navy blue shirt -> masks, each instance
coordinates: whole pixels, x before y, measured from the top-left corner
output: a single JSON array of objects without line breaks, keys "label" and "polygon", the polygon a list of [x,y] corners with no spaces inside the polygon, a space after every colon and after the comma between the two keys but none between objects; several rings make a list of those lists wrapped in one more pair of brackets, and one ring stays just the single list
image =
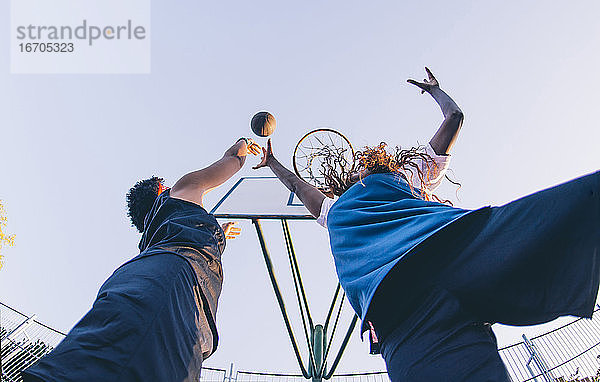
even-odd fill
[{"label": "navy blue shirt", "polygon": [[140,243],[140,254],[118,268],[101,287],[92,308],[74,327],[56,348],[23,373],[24,381],[41,379],[45,381],[167,381],[199,380],[202,361],[212,354],[217,347],[218,337],[215,323],[217,304],[223,280],[221,256],[225,246],[224,233],[214,217],[197,204],[170,197],[166,191],[158,197],[146,218],[145,230]]},{"label": "navy blue shirt", "polygon": [[223,280],[221,257],[226,243],[224,232],[215,217],[198,204],[180,199],[170,197],[170,190],[166,190],[158,197],[149,213],[145,216],[144,231],[139,244],[140,255],[131,261],[158,252],[170,251],[185,258],[193,269],[199,286],[200,296],[199,306],[203,306],[203,314],[199,318],[199,325],[208,339],[212,335],[212,344],[211,349],[205,350],[205,359],[215,351],[218,344],[218,336],[216,324],[216,316],[218,301],[221,291]]}]

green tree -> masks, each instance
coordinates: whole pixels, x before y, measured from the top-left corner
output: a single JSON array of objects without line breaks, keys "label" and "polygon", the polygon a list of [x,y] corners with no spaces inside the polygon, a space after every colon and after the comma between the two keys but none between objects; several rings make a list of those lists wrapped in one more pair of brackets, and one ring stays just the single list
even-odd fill
[{"label": "green tree", "polygon": [[0,270],[2,267],[4,262],[4,258],[2,254],[2,248],[5,246],[13,246],[15,239],[15,235],[10,235],[5,233],[4,230],[7,224],[7,220],[6,213],[2,200],[0,200]]}]

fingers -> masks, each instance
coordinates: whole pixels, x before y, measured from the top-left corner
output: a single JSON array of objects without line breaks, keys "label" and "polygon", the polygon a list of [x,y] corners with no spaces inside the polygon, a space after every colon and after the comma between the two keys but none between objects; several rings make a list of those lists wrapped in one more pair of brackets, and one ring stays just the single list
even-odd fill
[{"label": "fingers", "polygon": [[260,163],[255,166],[252,167],[254,170],[267,166],[268,161],[269,157],[273,157],[271,139],[269,138],[267,142],[267,148],[262,147],[258,146],[262,149],[263,156]]},{"label": "fingers", "polygon": [[411,79],[407,80],[407,82],[416,86],[417,86],[422,89],[422,93],[423,93],[430,90],[432,85],[433,86],[438,86],[439,84],[437,80],[430,70],[428,69],[430,68],[425,67],[425,70],[428,76],[428,79],[424,79],[423,82],[419,82]]},{"label": "fingers", "polygon": [[439,86],[439,82],[429,69],[430,68],[425,67],[425,69],[428,75],[429,79],[428,83],[429,83],[433,86]]},{"label": "fingers", "polygon": [[425,70],[428,76],[429,80],[433,80],[435,78],[429,69],[430,68],[425,67]]},{"label": "fingers", "polygon": [[249,151],[254,155],[258,155],[260,152],[260,150],[262,147],[256,143],[252,142],[252,143],[248,148]]},{"label": "fingers", "polygon": [[411,79],[410,78],[407,82],[416,86],[420,88],[421,90],[421,94],[425,93],[427,90],[429,85],[425,83],[421,83]]},{"label": "fingers", "polygon": [[260,151],[260,147],[261,146],[256,143],[250,138],[241,138],[237,141],[240,142],[244,142],[245,144],[246,145],[240,147],[241,152],[240,150],[238,153],[239,155],[244,156],[250,153],[251,154],[256,155],[261,152]]},{"label": "fingers", "polygon": [[234,239],[241,234],[241,228],[235,227],[233,226],[238,223],[236,222],[227,222],[222,225],[223,230],[225,234],[226,239]]},{"label": "fingers", "polygon": [[240,235],[240,232],[238,231],[236,232],[230,232],[227,236],[226,234],[226,239],[234,239]]},{"label": "fingers", "polygon": [[241,229],[233,226],[238,223],[236,222],[226,222],[228,223],[223,223],[221,226],[225,234],[229,234],[232,231],[238,231]]},{"label": "fingers", "polygon": [[260,163],[255,166],[254,166],[251,168],[255,170],[258,169],[266,165],[267,154],[267,150],[265,148],[261,147],[263,154],[263,156]]},{"label": "fingers", "polygon": [[251,139],[248,139],[247,149],[251,154],[256,155],[259,153],[260,153],[260,145],[259,145]]},{"label": "fingers", "polygon": [[241,230],[238,229],[237,231],[230,231],[226,236],[227,239],[233,239],[237,237],[241,234]]},{"label": "fingers", "polygon": [[428,76],[430,82],[431,81],[436,81],[436,79],[434,75],[432,73],[428,67],[425,67],[425,70]]}]

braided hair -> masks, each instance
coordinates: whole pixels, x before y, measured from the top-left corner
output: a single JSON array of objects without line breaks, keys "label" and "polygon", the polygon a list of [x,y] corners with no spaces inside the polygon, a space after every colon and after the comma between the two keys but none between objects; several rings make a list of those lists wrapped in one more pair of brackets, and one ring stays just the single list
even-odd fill
[{"label": "braided hair", "polygon": [[[373,174],[378,173],[395,173],[406,180],[411,188],[411,192],[416,193],[414,185],[417,177],[421,185],[427,184],[430,180],[432,175],[437,172],[438,168],[434,160],[426,151],[424,146],[413,147],[406,149],[396,146],[394,150],[387,150],[387,143],[383,142],[373,147],[367,146],[361,151],[356,152],[354,158],[354,165],[351,171],[344,167],[334,166],[339,159],[329,156],[324,158],[321,171],[326,185],[335,195],[340,196],[355,183],[360,180],[363,173]],[[420,192],[418,196],[425,200],[431,200],[452,205],[449,200],[443,200],[429,192],[426,187],[420,187]],[[461,185],[446,176],[447,180],[456,185]],[[421,163],[425,163],[424,169]]]}]

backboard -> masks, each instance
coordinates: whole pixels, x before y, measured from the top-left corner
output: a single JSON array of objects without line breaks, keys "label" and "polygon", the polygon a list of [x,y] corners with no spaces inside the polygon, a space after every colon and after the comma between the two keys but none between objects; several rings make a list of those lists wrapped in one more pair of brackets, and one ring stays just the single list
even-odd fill
[{"label": "backboard", "polygon": [[[269,276],[293,350],[304,378],[308,380],[317,381],[329,380],[337,366],[358,320],[358,316],[354,314],[335,358],[329,369],[326,362],[342,309],[345,293],[340,293],[341,287],[338,282],[324,325],[314,324],[310,311],[289,227],[288,220],[306,220],[314,218],[302,204],[294,193],[290,192],[276,177],[242,177],[229,189],[210,211],[216,218],[229,219],[251,219],[256,230],[260,246]],[[268,244],[260,221],[265,219],[280,220],[285,244],[305,336],[309,352],[309,356],[305,363],[299,350],[298,343],[289,319],[282,293],[275,276],[273,262],[268,250]],[[331,329],[331,340],[327,341],[327,329],[337,305],[337,312],[335,322]]]},{"label": "backboard", "polygon": [[288,190],[275,176],[260,176],[258,177],[242,177],[231,187],[210,211],[216,218],[235,219],[283,219],[296,220],[315,219],[302,204],[296,195]]}]

